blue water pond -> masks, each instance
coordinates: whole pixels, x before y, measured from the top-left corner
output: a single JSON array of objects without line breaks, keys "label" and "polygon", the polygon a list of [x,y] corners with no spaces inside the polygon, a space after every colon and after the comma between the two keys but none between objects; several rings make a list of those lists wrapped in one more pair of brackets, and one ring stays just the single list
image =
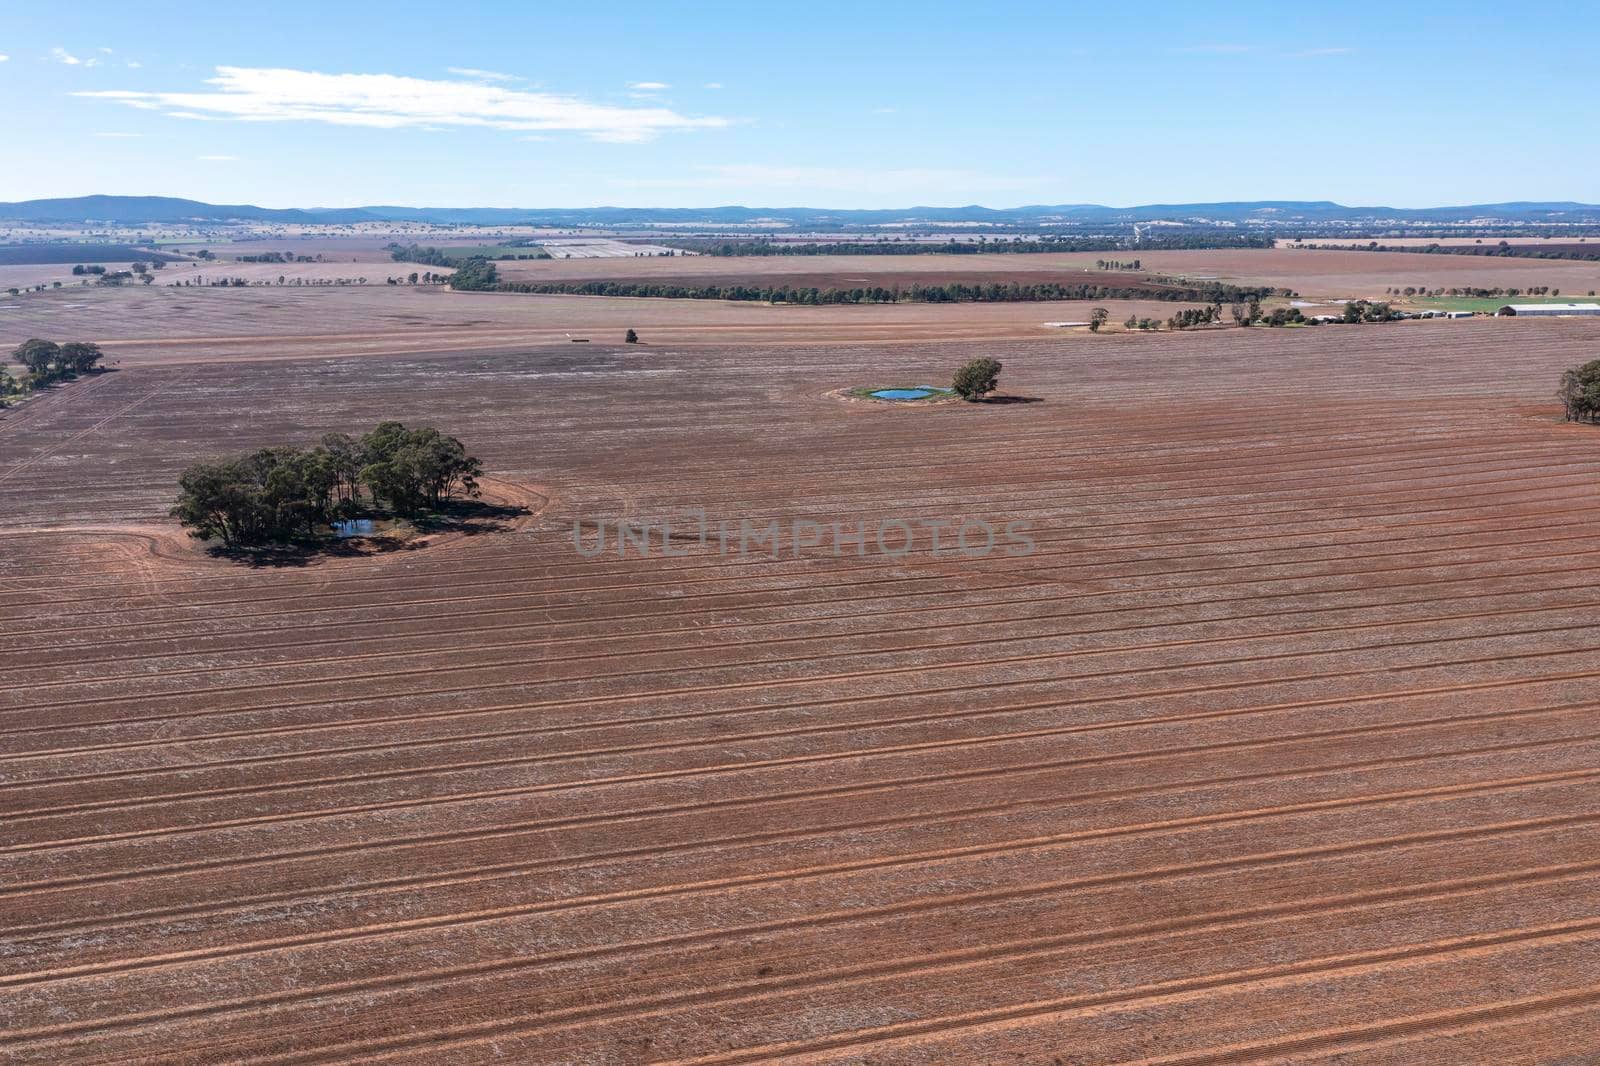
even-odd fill
[{"label": "blue water pond", "polygon": [[922,385],[910,388],[892,388],[873,391],[869,395],[875,398],[887,400],[915,400],[922,399],[935,394],[946,393],[950,391],[946,388]]},{"label": "blue water pond", "polygon": [[337,538],[345,538],[370,535],[374,533],[374,524],[372,519],[349,519],[332,522],[332,530]]}]

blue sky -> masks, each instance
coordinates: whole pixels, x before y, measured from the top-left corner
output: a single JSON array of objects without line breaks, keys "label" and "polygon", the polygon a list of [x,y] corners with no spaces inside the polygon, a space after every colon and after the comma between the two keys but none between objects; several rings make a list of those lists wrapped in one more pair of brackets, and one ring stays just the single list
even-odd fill
[{"label": "blue sky", "polygon": [[275,2],[261,5],[88,1],[72,4],[6,2],[0,10],[0,200],[96,193],[156,194],[276,206],[469,206],[709,205],[889,207],[917,204],[1139,203],[1253,199],[1329,199],[1351,204],[1422,206],[1521,199],[1600,201],[1600,157],[1593,134],[1599,7],[1555,2],[1526,15],[1505,4],[1063,3],[608,3]]}]

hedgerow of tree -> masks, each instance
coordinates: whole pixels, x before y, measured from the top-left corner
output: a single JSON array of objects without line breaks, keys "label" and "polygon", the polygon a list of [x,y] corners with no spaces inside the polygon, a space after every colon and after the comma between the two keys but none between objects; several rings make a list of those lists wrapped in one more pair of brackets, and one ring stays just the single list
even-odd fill
[{"label": "hedgerow of tree", "polygon": [[179,478],[179,495],[170,513],[197,538],[219,539],[229,547],[257,546],[317,538],[337,520],[388,514],[415,519],[437,511],[457,497],[478,497],[482,463],[467,453],[461,441],[428,426],[412,429],[388,420],[357,440],[344,433],[327,434],[312,448],[277,447],[188,467]]},{"label": "hedgerow of tree", "polygon": [[[1104,300],[1140,300],[1217,303],[1254,299],[1288,293],[1267,287],[1245,288],[1220,283],[1203,287],[1156,284],[1145,286],[1110,286],[1088,283],[951,283],[939,285],[884,286],[841,288],[741,285],[690,285],[661,282],[617,281],[563,281],[480,283],[477,277],[464,280],[460,269],[450,282],[453,288],[489,288],[518,293],[749,301],[810,305],[985,302],[1034,302]],[[493,279],[493,264],[482,261],[488,269],[487,277]]]}]

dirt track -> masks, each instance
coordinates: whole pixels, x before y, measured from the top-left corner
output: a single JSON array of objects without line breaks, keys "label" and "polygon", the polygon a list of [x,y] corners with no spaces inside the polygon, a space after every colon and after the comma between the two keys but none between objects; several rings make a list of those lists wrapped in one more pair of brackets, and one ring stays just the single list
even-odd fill
[{"label": "dirt track", "polygon": [[[1594,350],[1600,327],[1578,320],[1048,339],[999,345],[1008,393],[1041,402],[903,410],[832,401],[830,388],[943,376],[973,345],[548,346],[376,359],[140,364],[62,389],[0,418],[0,571],[8,682],[0,696],[0,1056],[16,1062],[1240,1062],[1345,1056],[1364,1062],[1583,1061],[1600,1053],[1600,728],[1597,724],[1600,431],[1558,424],[1549,395],[1556,372]],[[157,530],[177,471],[193,458],[377,421],[425,418],[466,438],[509,494],[540,485],[537,523],[381,557],[257,571],[200,558]],[[935,556],[925,536],[906,559],[804,550],[798,558],[579,556],[571,523],[698,507],[717,520],[947,518],[1031,521],[1038,549],[1026,558]]]}]

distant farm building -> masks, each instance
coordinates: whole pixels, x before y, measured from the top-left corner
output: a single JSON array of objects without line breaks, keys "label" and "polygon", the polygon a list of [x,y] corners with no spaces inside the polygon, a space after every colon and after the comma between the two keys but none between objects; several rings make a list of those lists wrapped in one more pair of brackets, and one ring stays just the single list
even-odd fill
[{"label": "distant farm building", "polygon": [[1546,317],[1565,316],[1587,316],[1600,315],[1600,303],[1541,303],[1539,304],[1512,304],[1501,307],[1495,314],[1502,316],[1542,316]]}]

